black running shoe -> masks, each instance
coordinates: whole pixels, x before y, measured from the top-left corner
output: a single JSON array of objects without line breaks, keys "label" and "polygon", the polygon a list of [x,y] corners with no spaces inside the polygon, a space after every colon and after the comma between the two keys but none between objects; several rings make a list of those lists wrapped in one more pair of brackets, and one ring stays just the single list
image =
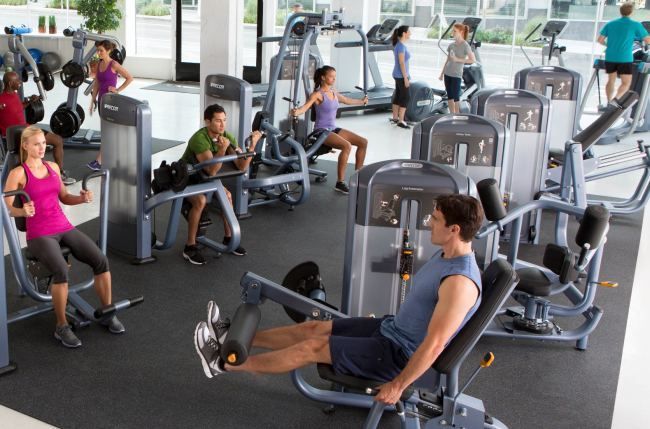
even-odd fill
[{"label": "black running shoe", "polygon": [[348,193],[349,195],[349,188],[346,183],[341,181],[342,182],[337,182],[335,185],[335,191],[337,191],[347,195]]},{"label": "black running shoe", "polygon": [[203,265],[207,263],[206,259],[196,245],[188,246],[186,245],[183,251],[183,255],[184,259],[195,265]]}]

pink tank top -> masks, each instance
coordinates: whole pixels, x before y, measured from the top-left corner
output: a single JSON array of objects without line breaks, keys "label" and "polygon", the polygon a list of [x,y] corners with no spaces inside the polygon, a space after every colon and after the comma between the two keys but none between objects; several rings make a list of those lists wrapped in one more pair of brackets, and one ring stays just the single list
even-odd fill
[{"label": "pink tank top", "polygon": [[47,162],[43,162],[48,171],[48,175],[40,179],[34,176],[27,165],[23,164],[27,179],[24,189],[34,203],[35,213],[33,217],[26,218],[26,238],[29,240],[43,236],[59,234],[75,228],[68,220],[63,212],[59,202],[59,194],[61,183],[59,176],[49,165]]}]

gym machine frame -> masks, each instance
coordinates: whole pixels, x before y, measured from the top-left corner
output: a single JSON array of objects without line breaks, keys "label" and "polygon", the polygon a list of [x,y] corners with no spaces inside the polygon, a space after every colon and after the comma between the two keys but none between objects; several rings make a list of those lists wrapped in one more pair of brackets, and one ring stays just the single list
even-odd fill
[{"label": "gym machine frame", "polygon": [[[320,376],[337,384],[341,390],[336,391],[317,388],[306,382],[301,370],[295,370],[291,373],[292,381],[299,392],[310,399],[332,405],[352,406],[370,409],[364,428],[377,428],[384,410],[397,411],[402,428],[416,429],[420,427],[420,419],[428,420],[424,428],[464,427],[468,429],[489,428],[507,429],[502,422],[487,415],[482,401],[463,393],[481,368],[490,366],[494,358],[492,353],[486,354],[481,364],[462,387],[459,383],[459,372],[461,365],[480,337],[486,326],[514,288],[518,279],[510,264],[502,260],[496,260],[486,271],[484,278],[488,279],[481,306],[465,326],[450,342],[432,366],[437,373],[437,384],[433,391],[418,388],[413,385],[406,389],[395,406],[388,406],[373,399],[381,382],[334,374],[330,365],[317,364]],[[269,299],[309,318],[317,320],[329,320],[348,317],[324,302],[324,289],[317,287],[313,288],[308,295],[303,295],[248,271],[240,281],[243,302],[236,311],[228,334],[220,351],[223,360],[237,366],[247,359],[252,340],[260,319],[259,305]],[[303,280],[319,282],[320,278],[308,278]],[[365,393],[351,393],[358,390]],[[441,382],[443,374],[445,382]]]},{"label": "gym machine frame", "polygon": [[[642,140],[637,142],[637,147],[598,157],[585,159],[584,155],[612,125],[618,119],[639,100],[637,94],[630,91],[614,104],[610,104],[600,118],[575,136],[565,144],[563,164],[561,167],[549,168],[547,172],[547,181],[551,183],[544,191],[558,193],[558,195],[544,194],[541,198],[550,199],[558,198],[571,203],[583,209],[590,204],[596,204],[605,206],[614,214],[631,214],[644,208],[650,198],[650,145],[644,144]],[[617,175],[631,172],[638,170],[643,170],[643,174],[632,195],[627,199],[620,201],[597,200],[588,198],[586,187],[587,182],[598,180]]]},{"label": "gym machine frame", "polygon": [[[616,283],[599,281],[600,268],[609,224],[609,211],[601,206],[578,207],[562,201],[550,200],[535,200],[506,213],[503,203],[503,198],[494,179],[487,179],[480,182],[477,186],[486,217],[490,222],[477,233],[476,238],[482,238],[494,233],[500,233],[509,225],[512,234],[519,234],[522,228],[524,216],[528,213],[549,209],[556,214],[554,246],[547,246],[544,256],[544,267],[518,259],[519,241],[511,240],[506,260],[516,269],[521,281],[511,296],[523,307],[512,307],[501,309],[491,326],[485,331],[485,335],[509,338],[558,341],[575,341],[577,350],[586,350],[590,333],[596,328],[604,311],[593,303],[598,286],[617,287]],[[582,222],[575,239],[582,252],[576,257],[569,249],[567,234],[569,215],[578,219],[588,218],[587,222]],[[581,317],[585,319],[581,325],[571,330],[564,330],[553,321],[554,317]],[[539,297],[533,291],[535,279],[542,275],[548,280],[546,292]],[[572,305],[553,304],[547,297],[563,293]],[[580,291],[577,286],[581,279],[585,279],[585,291]],[[501,322],[500,317],[513,317],[513,322]],[[562,263],[558,264],[558,259],[562,259]]]},{"label": "gym machine frame", "polygon": [[64,36],[72,38],[73,56],[71,60],[64,64],[61,73],[61,80],[69,89],[66,102],[58,106],[50,119],[50,126],[52,131],[64,138],[65,147],[88,149],[97,149],[101,140],[99,133],[93,130],[89,130],[82,136],[75,136],[79,131],[85,119],[84,108],[78,104],[78,97],[79,87],[84,83],[89,84],[83,93],[87,95],[91,93],[94,81],[87,78],[87,65],[96,52],[96,48],[93,44],[89,50],[85,52],[88,41],[97,41],[108,40],[117,46],[112,52],[118,52],[116,61],[121,64],[125,55],[125,49],[115,36],[91,33],[83,29],[65,28],[63,32]]}]

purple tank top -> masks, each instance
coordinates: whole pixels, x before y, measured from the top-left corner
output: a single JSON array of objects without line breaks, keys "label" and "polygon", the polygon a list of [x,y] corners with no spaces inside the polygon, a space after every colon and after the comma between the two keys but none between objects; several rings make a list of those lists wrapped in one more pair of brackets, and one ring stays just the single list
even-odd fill
[{"label": "purple tank top", "polygon": [[112,66],[113,60],[111,60],[106,68],[103,72],[100,70],[101,62],[98,66],[96,74],[96,78],[99,84],[98,101],[101,101],[102,96],[107,93],[110,86],[115,87],[117,86],[117,73],[112,71]]},{"label": "purple tank top", "polygon": [[59,202],[59,194],[61,183],[59,176],[45,161],[44,163],[48,171],[48,176],[39,179],[33,175],[27,165],[23,164],[27,179],[24,189],[34,203],[35,213],[33,217],[26,218],[26,238],[29,240],[43,236],[62,233],[73,229],[74,227],[68,220],[63,212]]},{"label": "purple tank top", "polygon": [[314,127],[315,130],[322,129],[332,130],[336,128],[335,123],[336,114],[339,107],[339,102],[336,94],[333,90],[329,90],[333,96],[333,100],[329,98],[326,92],[320,90],[323,100],[320,104],[315,104],[314,106],[316,114],[316,119]]}]

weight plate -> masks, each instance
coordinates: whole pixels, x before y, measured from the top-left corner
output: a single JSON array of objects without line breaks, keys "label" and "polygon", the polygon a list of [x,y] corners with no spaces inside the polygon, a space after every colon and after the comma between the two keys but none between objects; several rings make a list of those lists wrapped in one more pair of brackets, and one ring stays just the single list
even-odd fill
[{"label": "weight plate", "polygon": [[71,60],[64,65],[61,71],[60,76],[62,82],[66,87],[71,88],[76,88],[80,86],[84,81],[86,76],[85,77],[84,67],[81,65]]},{"label": "weight plate", "polygon": [[[310,261],[298,265],[289,271],[283,280],[282,285],[288,289],[298,293],[303,296],[310,298],[311,292],[317,289],[323,289],[320,276],[318,265]],[[307,319],[305,315],[285,305],[284,308],[289,317],[297,323],[303,322]]]},{"label": "weight plate", "polygon": [[34,124],[38,123],[43,120],[44,116],[44,108],[43,104],[41,100],[37,100],[31,102],[25,106],[24,113],[25,111],[25,117],[26,121],[30,124]]},{"label": "weight plate", "polygon": [[54,78],[49,68],[46,64],[42,63],[38,63],[37,66],[41,81],[45,90],[49,91],[53,89],[55,82]]},{"label": "weight plate", "polygon": [[52,115],[50,121],[50,125],[52,132],[59,135],[64,138],[68,138],[74,136],[79,131],[80,125],[80,119],[77,113],[67,108],[58,108]]},{"label": "weight plate", "polygon": [[[79,126],[81,129],[81,125],[84,123],[85,119],[85,112],[81,105],[78,102],[76,105],[76,109],[75,109],[79,118]],[[62,108],[66,108],[67,103],[65,102],[60,104],[57,108],[57,110]]]}]

